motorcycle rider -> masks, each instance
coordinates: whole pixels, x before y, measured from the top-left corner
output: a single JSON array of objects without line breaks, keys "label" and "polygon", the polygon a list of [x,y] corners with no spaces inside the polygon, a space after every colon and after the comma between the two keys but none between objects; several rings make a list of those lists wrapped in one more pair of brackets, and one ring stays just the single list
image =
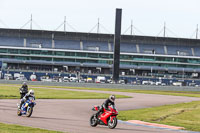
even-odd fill
[{"label": "motorcycle rider", "polygon": [[114,101],[115,103],[115,95],[110,95],[108,99],[102,104],[100,108],[95,115],[96,117],[97,118],[100,113],[103,113],[103,108],[107,110],[108,110],[108,106],[113,105],[115,105]]},{"label": "motorcycle rider", "polygon": [[20,110],[22,106],[26,101],[27,100],[31,98],[33,98],[35,101],[34,90],[31,90],[21,99],[19,108]]},{"label": "motorcycle rider", "polygon": [[28,92],[28,86],[26,82],[25,81],[20,89],[19,87],[20,93],[20,99],[22,99]]}]

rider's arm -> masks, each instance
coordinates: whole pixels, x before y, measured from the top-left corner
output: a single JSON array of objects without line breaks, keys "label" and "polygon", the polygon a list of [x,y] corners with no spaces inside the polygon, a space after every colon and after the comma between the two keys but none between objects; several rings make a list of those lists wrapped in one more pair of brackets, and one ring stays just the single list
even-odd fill
[{"label": "rider's arm", "polygon": [[113,103],[112,101],[112,105],[115,105],[114,101]]},{"label": "rider's arm", "polygon": [[19,88],[20,94],[22,92],[22,88]]},{"label": "rider's arm", "polygon": [[29,96],[28,95],[27,93],[23,98],[25,100],[27,100]]}]

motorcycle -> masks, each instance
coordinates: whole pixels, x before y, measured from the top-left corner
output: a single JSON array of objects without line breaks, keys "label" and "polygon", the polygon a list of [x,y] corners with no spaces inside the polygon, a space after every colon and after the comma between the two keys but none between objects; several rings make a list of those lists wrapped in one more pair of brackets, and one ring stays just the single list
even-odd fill
[{"label": "motorcycle", "polygon": [[34,101],[34,99],[28,99],[30,100],[26,100],[26,101],[22,106],[20,110],[19,107],[19,103],[18,105],[18,109],[17,114],[18,116],[25,115],[28,117],[30,117],[32,115],[33,109],[33,108],[36,104]]},{"label": "motorcycle", "polygon": [[19,88],[20,94],[20,99],[21,99],[29,92],[27,90],[23,90],[23,88]]},{"label": "motorcycle", "polygon": [[[103,113],[99,114],[101,115],[96,116],[95,114],[91,116],[90,120],[90,124],[92,127],[96,127],[99,123],[99,125],[103,125],[107,126],[111,129],[115,128],[117,125],[117,120],[116,116],[118,115],[118,112],[114,105],[110,105],[112,106],[108,106],[108,110],[107,111],[104,107],[103,109]],[[98,111],[100,108],[99,106],[95,106],[91,109],[94,111]]]}]

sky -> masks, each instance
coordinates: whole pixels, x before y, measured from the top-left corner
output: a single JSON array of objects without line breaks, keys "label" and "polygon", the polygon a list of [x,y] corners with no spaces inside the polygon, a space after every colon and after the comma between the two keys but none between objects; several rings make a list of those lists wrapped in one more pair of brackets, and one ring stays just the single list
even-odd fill
[{"label": "sky", "polygon": [[[171,37],[191,38],[195,38],[195,32],[197,28],[198,23],[200,28],[200,0],[0,0],[0,28],[20,28],[30,20],[32,13],[33,23],[33,29],[56,30],[63,31],[64,27],[63,25],[58,29],[57,28],[62,24],[64,20],[64,16],[66,16],[66,31],[89,32],[97,32],[97,27],[94,26],[98,23],[98,19],[99,17],[100,29],[100,33],[114,33],[115,21],[115,14],[116,8],[122,8],[122,25],[121,34],[131,34],[131,20],[133,24],[133,35],[158,36],[163,36],[164,22],[166,25],[166,36]],[[30,24],[28,24],[22,28],[26,29],[30,28]],[[198,34],[198,38],[200,38],[200,34]]]}]

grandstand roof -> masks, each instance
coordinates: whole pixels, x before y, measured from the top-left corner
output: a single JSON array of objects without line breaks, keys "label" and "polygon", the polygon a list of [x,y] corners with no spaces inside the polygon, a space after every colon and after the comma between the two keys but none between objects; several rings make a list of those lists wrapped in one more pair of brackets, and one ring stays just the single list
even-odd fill
[{"label": "grandstand roof", "polygon": [[[15,37],[19,37],[19,38],[23,37],[40,38],[52,39],[63,40],[79,40],[98,41],[107,41],[112,43],[114,38],[114,35],[112,34],[103,34],[91,33],[71,32],[56,31],[38,30],[18,29],[10,29],[0,28],[0,36]],[[147,36],[127,35],[122,35],[121,38],[121,42],[128,43],[144,43],[153,44],[166,45],[166,43],[172,45],[200,45],[200,40],[198,39],[177,38],[167,37],[159,37]]]}]

